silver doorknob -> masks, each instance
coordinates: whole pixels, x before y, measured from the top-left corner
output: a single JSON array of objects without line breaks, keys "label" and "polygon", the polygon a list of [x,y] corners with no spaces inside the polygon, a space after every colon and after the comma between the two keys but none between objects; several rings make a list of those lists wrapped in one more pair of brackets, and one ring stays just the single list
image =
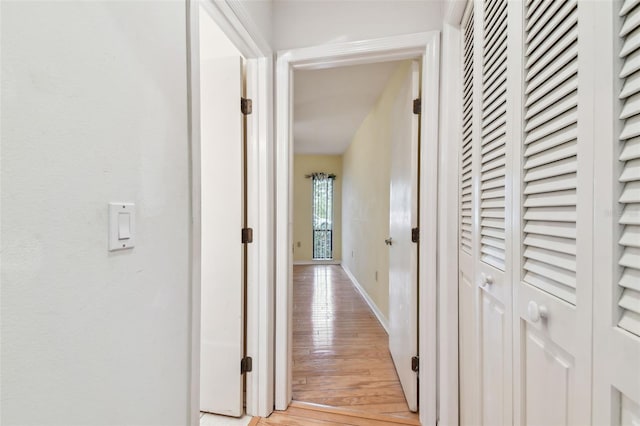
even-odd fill
[{"label": "silver doorknob", "polygon": [[534,301],[530,301],[527,308],[528,314],[529,319],[534,323],[538,322],[541,319],[546,319],[548,316],[548,312],[547,308],[543,305],[539,305]]},{"label": "silver doorknob", "polygon": [[393,245],[392,244],[392,239],[391,237],[387,239],[385,239],[385,244],[389,246]]}]

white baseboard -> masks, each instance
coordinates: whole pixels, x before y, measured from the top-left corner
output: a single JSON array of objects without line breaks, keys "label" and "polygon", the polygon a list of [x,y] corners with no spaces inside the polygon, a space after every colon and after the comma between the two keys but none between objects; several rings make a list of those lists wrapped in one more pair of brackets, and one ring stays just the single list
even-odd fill
[{"label": "white baseboard", "polygon": [[356,288],[365,300],[384,329],[389,335],[389,328],[388,321],[382,313],[366,291],[351,272],[346,265],[342,264],[341,266]]},{"label": "white baseboard", "polygon": [[297,261],[293,261],[293,265],[320,265],[324,264],[329,265],[340,265],[342,261],[338,260],[299,260]]}]

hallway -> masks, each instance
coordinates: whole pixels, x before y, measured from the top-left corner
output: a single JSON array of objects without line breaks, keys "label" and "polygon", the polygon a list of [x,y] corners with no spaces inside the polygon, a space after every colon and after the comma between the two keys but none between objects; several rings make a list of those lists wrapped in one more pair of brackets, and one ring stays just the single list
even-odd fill
[{"label": "hallway", "polygon": [[409,412],[388,348],[389,337],[340,265],[306,265],[294,267],[293,280],[294,284],[293,331],[293,400],[313,403],[376,414],[389,415],[418,420],[418,414]]}]

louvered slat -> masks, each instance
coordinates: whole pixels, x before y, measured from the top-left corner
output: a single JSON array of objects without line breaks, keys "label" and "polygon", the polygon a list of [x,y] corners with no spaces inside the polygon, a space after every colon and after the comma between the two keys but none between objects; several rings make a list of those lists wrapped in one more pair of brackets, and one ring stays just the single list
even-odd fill
[{"label": "louvered slat", "polygon": [[473,62],[473,47],[474,43],[473,26],[473,9],[464,26],[463,67],[463,120],[462,124],[463,132],[462,137],[461,158],[460,171],[461,169],[460,182],[460,248],[467,253],[471,254],[472,246],[472,187],[473,117],[473,91],[474,87],[473,76],[474,69]]},{"label": "louvered slat", "polygon": [[620,15],[621,17],[627,14],[630,10],[634,8],[639,4],[640,4],[640,0],[626,0],[622,6],[620,11]]},{"label": "louvered slat", "polygon": [[620,156],[621,171],[619,179],[621,186],[620,201],[622,209],[622,214],[619,219],[621,234],[618,242],[621,248],[621,255],[618,261],[621,271],[619,282],[621,293],[618,303],[620,310],[619,327],[640,336],[640,141],[637,137],[640,133],[640,71],[640,1],[628,0],[622,5],[620,13],[623,22],[620,34],[622,45],[620,57],[623,61],[620,76],[623,80],[620,98],[624,104],[620,116],[623,123],[620,139],[623,145]]},{"label": "louvered slat", "polygon": [[505,147],[506,139],[506,116],[507,110],[506,95],[507,21],[507,0],[487,0],[484,4],[484,25],[482,105],[481,131],[482,141],[480,173],[480,197],[481,201],[480,210],[481,223],[480,232],[480,249],[482,261],[504,271],[505,263],[505,194],[504,188],[506,167]]},{"label": "louvered slat", "polygon": [[524,243],[529,247],[535,247],[548,250],[546,251],[556,251],[567,254],[576,254],[576,247],[566,239],[545,235],[530,234],[525,238]]},{"label": "louvered slat", "polygon": [[525,128],[523,168],[524,197],[523,202],[524,236],[523,267],[524,281],[570,303],[575,303],[576,276],[577,166],[578,141],[577,136],[578,75],[577,46],[577,12],[578,4],[576,0],[558,1],[534,0],[527,6],[525,60]]}]

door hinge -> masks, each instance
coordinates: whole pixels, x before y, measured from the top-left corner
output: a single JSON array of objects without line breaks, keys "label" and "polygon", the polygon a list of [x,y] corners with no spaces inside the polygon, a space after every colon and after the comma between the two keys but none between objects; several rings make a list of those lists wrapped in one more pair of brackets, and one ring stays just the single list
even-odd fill
[{"label": "door hinge", "polygon": [[411,358],[411,367],[412,371],[417,372],[419,371],[419,357],[417,356],[415,356]]},{"label": "door hinge", "polygon": [[419,237],[420,233],[419,232],[419,228],[415,227],[417,228],[412,228],[411,233],[411,241],[414,243],[418,243],[419,241]]},{"label": "door hinge", "polygon": [[422,108],[421,98],[417,98],[413,100],[413,113],[416,114],[421,114]]},{"label": "door hinge", "polygon": [[251,228],[243,228],[242,230],[242,234],[241,238],[242,244],[251,243],[253,242],[253,229]]},{"label": "door hinge", "polygon": [[248,115],[252,113],[252,100],[247,98],[241,98],[241,110],[244,115]]},{"label": "door hinge", "polygon": [[241,361],[241,374],[247,373],[252,371],[252,358],[250,357],[244,357]]}]

